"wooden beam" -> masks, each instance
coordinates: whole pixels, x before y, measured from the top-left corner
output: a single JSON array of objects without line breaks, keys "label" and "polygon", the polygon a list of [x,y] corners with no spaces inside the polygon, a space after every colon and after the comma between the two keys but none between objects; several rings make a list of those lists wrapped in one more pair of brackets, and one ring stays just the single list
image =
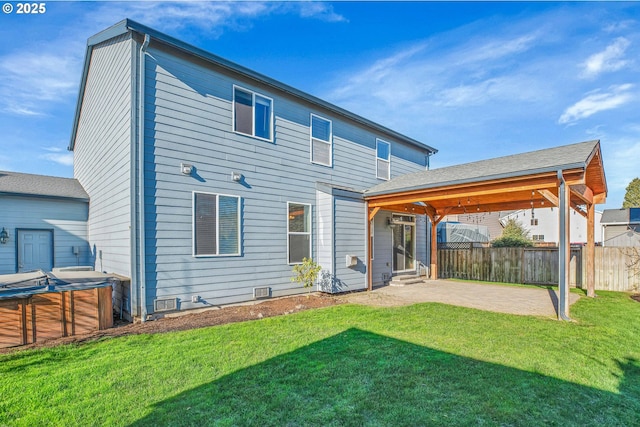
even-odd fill
[{"label": "wooden beam", "polygon": [[520,179],[516,179],[509,181],[500,180],[477,183],[466,185],[442,187],[401,192],[389,195],[371,196],[366,199],[370,201],[370,207],[379,206],[384,206],[405,203],[414,203],[419,201],[428,202],[434,200],[477,197],[485,195],[498,194],[503,194],[507,192],[529,191],[547,188],[555,188],[557,185],[557,179],[554,173],[553,176],[549,175],[524,177]]},{"label": "wooden beam", "polygon": [[368,216],[368,220],[371,221],[372,221],[377,213],[381,208],[380,207],[376,207],[372,209],[371,209]]},{"label": "wooden beam", "polygon": [[593,193],[591,189],[585,185],[574,186],[570,187],[570,192],[584,202],[584,204],[593,204]]},{"label": "wooden beam", "polygon": [[587,250],[586,273],[587,297],[595,297],[595,236],[594,238],[595,230],[595,206],[592,204],[587,206]]},{"label": "wooden beam", "polygon": [[558,197],[549,190],[545,189],[541,189],[543,190],[537,190],[537,192],[541,195],[548,201],[552,204],[557,207],[559,203]]},{"label": "wooden beam", "polygon": [[365,202],[366,208],[366,212],[370,212],[367,218],[366,236],[367,258],[367,288],[370,292],[372,289],[372,273],[373,269],[372,267],[373,249],[371,246],[371,232],[373,219],[379,208],[370,209],[367,202]]},{"label": "wooden beam", "polygon": [[596,204],[602,204],[606,203],[606,193],[599,193],[601,194],[594,195],[593,203]]}]

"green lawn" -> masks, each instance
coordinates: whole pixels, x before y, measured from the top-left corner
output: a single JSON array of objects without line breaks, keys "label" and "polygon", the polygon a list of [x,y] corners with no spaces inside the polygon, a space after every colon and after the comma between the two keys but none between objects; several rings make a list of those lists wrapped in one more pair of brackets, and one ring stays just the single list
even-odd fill
[{"label": "green lawn", "polygon": [[549,319],[499,314],[437,304],[422,304],[394,309],[346,305],[272,318],[176,333],[108,339],[83,345],[0,355],[0,425],[123,426],[194,425],[316,426],[517,425],[558,425],[629,426],[640,425],[640,305],[624,294],[600,292],[598,299],[583,298],[572,307],[573,324]]}]

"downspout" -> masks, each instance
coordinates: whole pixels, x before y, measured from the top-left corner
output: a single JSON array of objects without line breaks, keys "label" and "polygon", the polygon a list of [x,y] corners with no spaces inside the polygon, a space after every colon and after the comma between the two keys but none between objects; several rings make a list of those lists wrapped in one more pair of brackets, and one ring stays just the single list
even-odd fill
[{"label": "downspout", "polygon": [[559,259],[559,287],[558,310],[558,316],[560,320],[570,321],[571,320],[568,316],[568,284],[567,257],[571,251],[567,249],[570,244],[566,227],[567,223],[567,211],[569,208],[566,200],[567,196],[566,192],[569,191],[566,187],[566,182],[563,176],[562,170],[557,170],[557,176],[559,183],[558,199],[559,199]]},{"label": "downspout", "polygon": [[145,97],[145,67],[146,51],[150,41],[150,36],[146,33],[140,49],[139,66],[139,77],[138,81],[139,87],[138,110],[138,211],[139,215],[138,222],[138,235],[139,243],[138,247],[139,265],[140,303],[141,322],[145,322],[147,317],[146,294],[146,271],[145,261],[146,257],[145,242],[145,215],[144,168],[144,155],[145,135],[144,131]]}]

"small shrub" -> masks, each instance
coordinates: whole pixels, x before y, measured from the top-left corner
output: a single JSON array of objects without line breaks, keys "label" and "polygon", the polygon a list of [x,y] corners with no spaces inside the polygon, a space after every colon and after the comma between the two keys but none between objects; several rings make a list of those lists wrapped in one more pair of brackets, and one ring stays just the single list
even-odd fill
[{"label": "small shrub", "polygon": [[313,286],[317,279],[319,273],[322,267],[316,263],[310,258],[304,257],[302,263],[298,264],[293,267],[292,271],[294,275],[291,279],[292,282],[297,282],[302,284],[304,288],[309,288],[308,293],[310,293]]},{"label": "small shrub", "polygon": [[532,247],[533,243],[529,237],[528,232],[515,218],[510,218],[504,228],[502,235],[491,243],[493,247]]}]

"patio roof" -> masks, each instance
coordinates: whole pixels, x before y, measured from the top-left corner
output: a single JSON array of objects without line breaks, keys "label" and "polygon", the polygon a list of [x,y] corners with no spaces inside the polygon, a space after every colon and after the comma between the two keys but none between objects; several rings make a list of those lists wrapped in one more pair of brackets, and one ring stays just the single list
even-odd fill
[{"label": "patio roof", "polygon": [[[559,318],[569,321],[569,267],[570,259],[569,212],[571,208],[587,218],[587,296],[595,296],[594,239],[595,205],[606,202],[607,186],[599,140],[585,142],[420,172],[404,175],[366,190],[364,196],[368,209],[367,239],[370,239],[372,220],[380,209],[406,213],[425,214],[431,219],[431,231],[430,270],[432,279],[438,279],[437,266],[436,226],[446,215],[537,208],[554,206],[559,208],[559,233],[560,303]],[[371,289],[371,270],[369,270],[369,288]],[[369,249],[368,262],[372,259]]]},{"label": "patio roof", "polygon": [[599,140],[585,142],[502,157],[403,175],[365,190],[365,197],[371,208],[379,207],[390,210],[440,215],[522,209],[537,207],[557,206],[559,171],[571,189],[571,202],[574,209],[579,205],[605,203],[607,188]]}]

